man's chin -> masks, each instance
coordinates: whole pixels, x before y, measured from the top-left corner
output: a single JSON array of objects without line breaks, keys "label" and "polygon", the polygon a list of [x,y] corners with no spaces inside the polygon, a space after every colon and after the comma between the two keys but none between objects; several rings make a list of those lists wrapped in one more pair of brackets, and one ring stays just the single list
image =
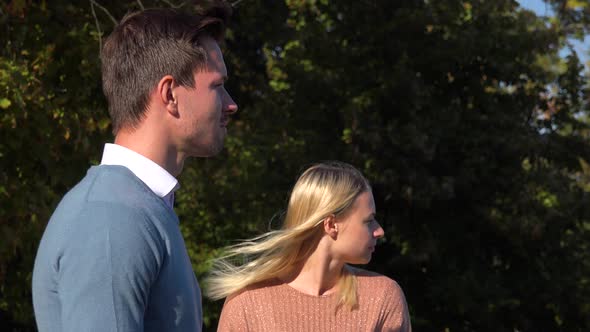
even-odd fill
[{"label": "man's chin", "polygon": [[191,156],[204,158],[213,157],[219,154],[222,150],[224,146],[223,141],[222,142],[215,144],[213,144],[207,147],[193,152],[195,153],[191,153]]}]

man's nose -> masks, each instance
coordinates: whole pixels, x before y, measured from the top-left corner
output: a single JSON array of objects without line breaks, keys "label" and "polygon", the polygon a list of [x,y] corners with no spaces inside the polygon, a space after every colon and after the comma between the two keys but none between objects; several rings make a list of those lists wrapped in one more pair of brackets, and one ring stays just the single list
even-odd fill
[{"label": "man's nose", "polygon": [[237,112],[238,110],[238,106],[237,104],[229,94],[226,90],[226,97],[224,111],[230,114],[233,114]]}]

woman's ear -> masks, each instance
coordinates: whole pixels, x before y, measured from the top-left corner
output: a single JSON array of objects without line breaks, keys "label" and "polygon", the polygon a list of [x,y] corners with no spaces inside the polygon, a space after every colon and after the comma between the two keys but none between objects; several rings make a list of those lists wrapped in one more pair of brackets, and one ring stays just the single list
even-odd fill
[{"label": "woman's ear", "polygon": [[332,214],[324,218],[323,224],[325,233],[335,240],[337,238],[338,232],[338,223],[336,218],[334,214]]}]

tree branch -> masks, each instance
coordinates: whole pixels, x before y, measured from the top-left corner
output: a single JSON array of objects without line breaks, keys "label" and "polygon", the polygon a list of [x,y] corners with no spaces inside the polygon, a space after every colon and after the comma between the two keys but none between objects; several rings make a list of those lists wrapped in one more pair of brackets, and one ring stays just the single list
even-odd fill
[{"label": "tree branch", "polygon": [[172,8],[180,8],[184,6],[185,4],[185,2],[182,2],[178,5],[173,4],[171,1],[165,0],[161,0],[170,6]]},{"label": "tree branch", "polygon": [[232,4],[231,2],[231,7],[235,7],[233,8],[237,7],[237,5],[241,3],[243,0],[238,0],[234,1]]},{"label": "tree branch", "polygon": [[102,33],[98,19],[94,8],[95,2],[92,0],[90,1],[91,5],[91,11],[94,18],[98,34],[99,46],[99,58],[100,56],[100,52],[102,49]]},{"label": "tree branch", "polygon": [[100,57],[100,52],[102,49],[102,35],[103,35],[97,15],[95,10],[95,6],[101,9],[110,19],[113,23],[115,25],[117,25],[117,21],[110,13],[106,8],[99,4],[94,0],[90,0],[91,7],[91,11],[94,18],[98,34],[99,44],[99,55]]},{"label": "tree branch", "polygon": [[[117,25],[118,23],[118,22],[110,13],[107,9],[98,3],[94,0],[90,0],[91,4],[91,5],[96,6],[99,8],[110,18],[114,25]],[[93,10],[94,12],[94,9]],[[95,17],[96,19],[96,16]]]}]

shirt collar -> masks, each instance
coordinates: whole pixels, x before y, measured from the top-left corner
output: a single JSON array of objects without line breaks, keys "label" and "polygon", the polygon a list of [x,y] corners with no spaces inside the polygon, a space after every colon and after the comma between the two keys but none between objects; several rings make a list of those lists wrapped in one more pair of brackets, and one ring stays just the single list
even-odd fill
[{"label": "shirt collar", "polygon": [[158,196],[162,198],[174,192],[180,187],[177,179],[160,166],[153,161],[138,153],[120,145],[107,143],[104,148],[101,165],[117,165],[126,167],[143,182]]}]

